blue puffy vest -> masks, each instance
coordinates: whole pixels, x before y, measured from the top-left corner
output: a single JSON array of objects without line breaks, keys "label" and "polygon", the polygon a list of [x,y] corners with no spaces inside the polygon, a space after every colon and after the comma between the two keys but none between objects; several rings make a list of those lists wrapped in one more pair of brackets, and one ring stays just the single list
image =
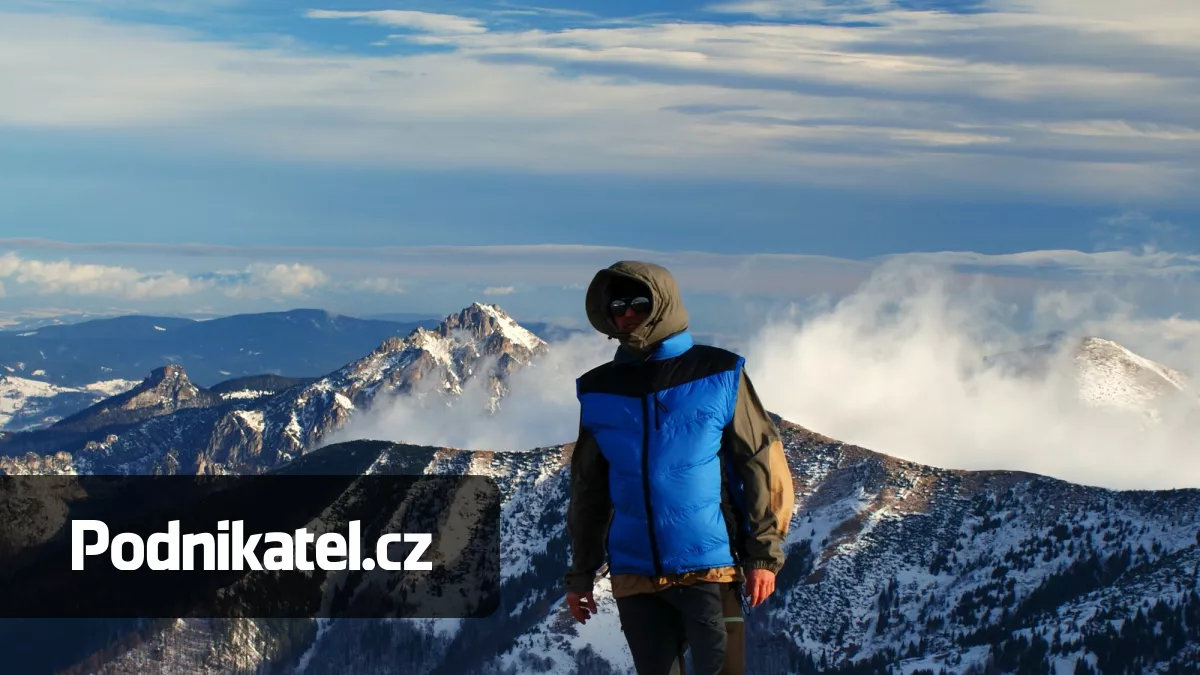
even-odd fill
[{"label": "blue puffy vest", "polygon": [[615,511],[606,542],[611,573],[656,576],[735,565],[730,526],[723,505],[723,439],[734,417],[743,357],[712,346],[696,345],[686,330],[663,341],[645,362],[608,362],[577,379],[577,393],[581,407],[581,424],[592,433],[609,466],[609,489]]}]

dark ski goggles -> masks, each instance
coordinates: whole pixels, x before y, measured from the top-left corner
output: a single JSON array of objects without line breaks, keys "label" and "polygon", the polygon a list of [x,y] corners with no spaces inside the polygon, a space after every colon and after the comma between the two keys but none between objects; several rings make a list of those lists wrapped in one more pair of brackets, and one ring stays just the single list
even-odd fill
[{"label": "dark ski goggles", "polygon": [[628,309],[632,309],[635,314],[648,314],[651,309],[651,300],[648,298],[639,296],[639,297],[615,299],[610,302],[610,312],[615,316],[619,316],[625,314]]}]

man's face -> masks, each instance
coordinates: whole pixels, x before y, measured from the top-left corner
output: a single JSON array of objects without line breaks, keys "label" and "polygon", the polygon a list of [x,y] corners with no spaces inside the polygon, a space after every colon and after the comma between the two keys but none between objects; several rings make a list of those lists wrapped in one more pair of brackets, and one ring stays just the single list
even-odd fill
[{"label": "man's face", "polygon": [[651,300],[646,294],[629,297],[617,298],[611,301],[609,309],[618,331],[623,334],[633,333],[649,316],[651,309]]}]

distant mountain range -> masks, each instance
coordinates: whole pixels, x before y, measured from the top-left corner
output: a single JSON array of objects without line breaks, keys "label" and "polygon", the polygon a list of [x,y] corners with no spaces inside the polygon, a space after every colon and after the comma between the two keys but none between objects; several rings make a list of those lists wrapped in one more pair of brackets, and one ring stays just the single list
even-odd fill
[{"label": "distant mountain range", "polygon": [[[1015,471],[960,471],[924,466],[833,440],[786,420],[779,420],[798,499],[776,595],[748,617],[750,672],[921,675],[1200,673],[1200,490],[1113,491]],[[493,395],[488,405],[503,405],[507,378],[553,349],[494,305],[475,304],[427,329],[386,339],[365,356],[312,380],[245,383],[218,391],[191,384],[184,369],[165,369],[127,392],[46,429],[0,438],[0,472],[9,473],[258,473],[282,470],[298,461],[367,453],[378,463],[404,463],[413,474],[466,473],[493,476],[502,490],[502,610],[489,619],[362,621],[180,619],[123,628],[101,622],[95,632],[56,632],[43,637],[53,653],[30,647],[22,652],[59,660],[58,672],[115,675],[150,673],[360,674],[609,675],[632,673],[606,578],[596,586],[601,613],[584,627],[574,623],[562,606],[561,578],[569,553],[564,527],[571,443],[515,453],[415,447],[394,438],[325,444],[333,432],[386,396],[453,397],[472,379],[482,378]],[[1161,397],[1192,396],[1185,377],[1109,341],[1089,338],[1069,351],[1085,402],[1117,409],[1153,409]],[[125,637],[119,644],[108,642],[106,626]]]},{"label": "distant mountain range", "polygon": [[299,381],[277,380],[277,391],[259,391],[255,379],[240,379],[244,386],[233,392],[226,383],[219,392],[198,387],[180,365],[161,368],[139,386],[41,430],[0,435],[0,470],[12,473],[258,473],[275,468],[313,447],[345,425],[353,411],[369,407],[377,396],[434,393],[457,394],[468,378],[487,379],[493,406],[504,394],[504,382],[511,373],[545,351],[546,343],[495,306],[475,304],[437,324],[432,330],[417,328],[404,338],[388,337],[369,353],[320,378]]},{"label": "distant mountain range", "polygon": [[[222,388],[239,387],[245,378],[281,378],[292,382],[320,377],[364,355],[389,338],[406,336],[417,328],[437,328],[441,319],[412,313],[394,313],[371,318],[357,318],[304,309],[285,312],[238,315],[202,321],[178,318],[131,315],[74,322],[46,322],[35,328],[0,331],[0,431],[21,431],[48,426],[110,396],[133,388],[149,374],[167,366],[181,366],[191,384],[220,393]],[[578,331],[544,323],[532,323],[525,326],[545,340],[560,340]]]},{"label": "distant mountain range", "polygon": [[437,319],[403,322],[361,319],[331,314],[325,311],[300,309],[284,312],[237,315],[202,321],[178,318],[133,315],[18,331],[0,331],[0,372],[74,388],[107,379],[143,379],[149,371],[167,365],[183,365],[195,383],[206,387],[230,378],[272,373],[292,377],[320,376],[369,351],[389,337],[404,336],[415,328],[436,326]]},{"label": "distant mountain range", "polygon": [[118,379],[98,381],[81,387],[70,387],[55,385],[44,381],[3,374],[0,378],[0,430],[18,431],[44,427],[85,408],[136,386],[138,381]]}]

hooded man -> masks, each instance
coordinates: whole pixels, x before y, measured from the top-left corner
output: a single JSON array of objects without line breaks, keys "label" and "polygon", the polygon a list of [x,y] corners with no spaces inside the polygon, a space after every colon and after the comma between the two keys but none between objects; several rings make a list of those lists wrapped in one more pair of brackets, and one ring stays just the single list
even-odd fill
[{"label": "hooded man", "polygon": [[790,522],[794,500],[793,486],[776,427],[765,412],[743,368],[745,359],[729,351],[694,343],[675,279],[666,269],[652,263],[623,261],[597,273],[586,293],[586,309],[592,326],[621,343],[613,360],[588,372],[576,381],[581,411],[579,435],[572,454],[568,530],[572,544],[572,566],[565,576],[568,607],[581,624],[597,611],[591,588],[606,556],[620,621],[639,675],[681,675],[685,648],[690,648],[695,675],[741,675],[744,671],[743,594],[756,607],[774,591],[775,576],[785,562],[782,547]]}]

